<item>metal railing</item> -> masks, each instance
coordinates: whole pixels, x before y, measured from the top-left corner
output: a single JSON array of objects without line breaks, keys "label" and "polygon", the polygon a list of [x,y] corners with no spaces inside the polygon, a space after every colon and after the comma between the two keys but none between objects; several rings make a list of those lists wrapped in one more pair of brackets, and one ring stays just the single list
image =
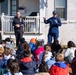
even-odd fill
[{"label": "metal railing", "polygon": [[[26,16],[24,22],[25,22],[24,29],[24,33],[39,33],[40,31],[40,30],[39,26],[40,28],[39,23],[39,16]],[[13,33],[14,31],[13,25],[12,24],[14,16],[5,16],[3,13],[1,17],[2,25],[2,32],[5,33]]]}]

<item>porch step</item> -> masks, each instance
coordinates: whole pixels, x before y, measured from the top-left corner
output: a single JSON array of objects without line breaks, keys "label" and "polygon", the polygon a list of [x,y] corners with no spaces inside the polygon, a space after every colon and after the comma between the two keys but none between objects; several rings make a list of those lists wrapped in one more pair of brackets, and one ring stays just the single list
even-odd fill
[{"label": "porch step", "polygon": [[[35,33],[31,32],[24,32],[24,35],[42,35],[42,33],[37,33],[33,32]],[[14,32],[4,32],[4,34],[10,35],[8,34],[13,35],[14,35]]]}]

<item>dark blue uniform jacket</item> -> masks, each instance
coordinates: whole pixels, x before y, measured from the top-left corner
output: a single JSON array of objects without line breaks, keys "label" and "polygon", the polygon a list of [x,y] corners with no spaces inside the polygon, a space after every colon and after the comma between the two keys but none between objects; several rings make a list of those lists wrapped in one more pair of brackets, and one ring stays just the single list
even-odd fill
[{"label": "dark blue uniform jacket", "polygon": [[[61,20],[57,17],[52,17],[47,20],[44,20],[45,25],[46,24],[50,23],[49,32],[49,34],[53,33],[57,33],[58,35],[59,32],[58,27],[61,26]],[[55,21],[56,19],[57,23]]]},{"label": "dark blue uniform jacket", "polygon": [[[16,30],[21,29],[19,30],[23,29],[24,23],[24,22],[22,17],[18,18],[19,17],[15,16],[13,22],[14,30]],[[19,24],[20,26],[18,29],[16,26],[16,24]]]}]

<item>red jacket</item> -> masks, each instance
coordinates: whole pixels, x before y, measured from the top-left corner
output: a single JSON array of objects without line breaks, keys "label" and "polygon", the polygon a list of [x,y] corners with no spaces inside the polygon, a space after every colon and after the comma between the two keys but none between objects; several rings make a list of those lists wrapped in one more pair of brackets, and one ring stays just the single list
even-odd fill
[{"label": "red jacket", "polygon": [[51,67],[49,72],[50,74],[51,75],[68,75],[69,71],[69,67],[67,65],[66,68],[62,68],[55,65],[51,65],[53,66]]}]

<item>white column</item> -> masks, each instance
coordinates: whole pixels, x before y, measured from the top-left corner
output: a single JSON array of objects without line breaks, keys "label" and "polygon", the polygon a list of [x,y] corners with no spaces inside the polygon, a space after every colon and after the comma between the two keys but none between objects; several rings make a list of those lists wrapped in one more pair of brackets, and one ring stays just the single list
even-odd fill
[{"label": "white column", "polygon": [[11,11],[10,10],[10,0],[8,0],[8,14],[9,16]]},{"label": "white column", "polygon": [[4,17],[4,13],[2,13],[1,20],[1,28],[2,26],[1,30],[2,28],[1,34],[3,40],[3,27]]},{"label": "white column", "polygon": [[46,0],[40,0],[40,21],[44,22],[43,21],[43,17],[45,17],[45,12],[46,8],[45,3]]}]

